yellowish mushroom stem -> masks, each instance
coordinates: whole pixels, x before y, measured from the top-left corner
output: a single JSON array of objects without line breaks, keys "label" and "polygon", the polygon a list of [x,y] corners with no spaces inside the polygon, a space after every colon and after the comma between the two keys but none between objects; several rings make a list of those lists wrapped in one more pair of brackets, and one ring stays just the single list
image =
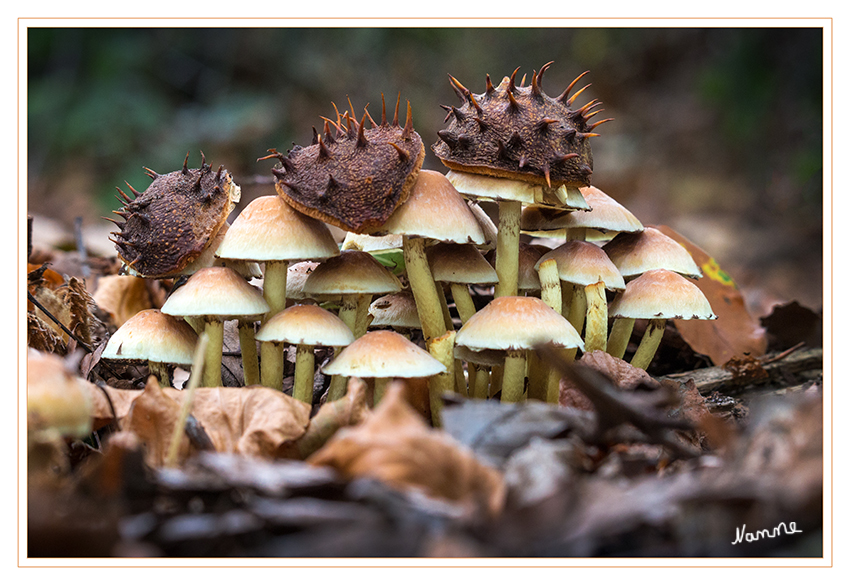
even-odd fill
[{"label": "yellowish mushroom stem", "polygon": [[298,344],[296,347],[296,356],[292,397],[308,404],[312,404],[313,394],[314,366],[314,353],[312,345]]},{"label": "yellowish mushroom stem", "polygon": [[[587,302],[585,294],[584,287],[570,285],[573,291],[571,301],[569,305],[569,311],[566,317],[580,335],[581,335],[587,310]],[[574,359],[577,349],[569,349],[565,354],[568,360]]]},{"label": "yellowish mushroom stem", "polygon": [[371,294],[362,294],[357,296],[356,307],[355,329],[354,333],[356,338],[362,337],[366,332],[370,323],[373,319],[373,316],[369,314],[368,310],[371,302],[372,296]]},{"label": "yellowish mushroom stem", "polygon": [[563,303],[562,292],[562,288],[557,266],[557,262],[554,258],[551,258],[541,263],[538,269],[538,273],[541,285],[541,300],[558,313],[562,314]]},{"label": "yellowish mushroom stem", "polygon": [[425,252],[425,242],[423,238],[411,238],[403,235],[403,252],[407,274],[411,290],[413,294],[424,336],[426,341],[442,336],[446,331],[445,318],[442,310],[437,288],[430,270]]},{"label": "yellowish mushroom stem", "polygon": [[155,376],[159,382],[161,386],[166,387],[171,386],[171,380],[167,364],[159,362],[155,362],[148,360],[148,366],[150,374]]},{"label": "yellowish mushroom stem", "polygon": [[625,354],[634,326],[635,320],[630,318],[618,318],[614,320],[608,342],[607,351],[612,356],[622,359]]},{"label": "yellowish mushroom stem", "polygon": [[456,383],[455,378],[455,371],[454,344],[456,332],[452,330],[446,332],[441,336],[427,342],[429,353],[446,367],[446,372],[432,376],[429,383],[432,424],[436,427],[441,426],[442,395],[454,391]]},{"label": "yellowish mushroom stem", "polygon": [[206,346],[206,353],[204,361],[205,365],[202,381],[203,387],[220,387],[222,384],[221,373],[223,342],[223,322],[212,317],[205,317],[205,327],[204,331],[208,338],[208,342]]},{"label": "yellowish mushroom stem", "polygon": [[519,201],[499,201],[499,210],[495,269],[499,280],[495,287],[494,297],[516,296],[518,289],[518,271],[521,211],[522,205]]},{"label": "yellowish mushroom stem", "polygon": [[[357,331],[358,297],[363,295],[353,294],[342,295],[341,305],[339,311],[339,317],[349,328],[355,336]],[[347,383],[347,377],[339,375],[334,375],[331,379],[328,392],[328,401],[332,401],[340,399],[345,395]],[[335,358],[341,352],[342,348],[337,347],[334,351]]]},{"label": "yellowish mushroom stem", "polygon": [[[265,323],[275,315],[286,308],[286,286],[288,262],[284,261],[266,261],[264,271],[263,293],[266,301],[270,308],[269,312],[263,317],[262,323]],[[260,348],[260,361],[262,365],[261,378],[261,385],[275,389],[282,390],[283,358],[283,349],[281,344],[275,344],[271,342],[262,342]]]},{"label": "yellowish mushroom stem", "polygon": [[195,392],[206,370],[206,353],[209,346],[209,338],[205,331],[199,337],[193,357],[192,369],[183,397],[183,401],[169,445],[165,461],[165,467],[176,467],[180,446],[184,435],[185,425],[191,410]]},{"label": "yellowish mushroom stem", "polygon": [[240,345],[240,349],[242,356],[243,376],[245,386],[260,384],[259,360],[255,338],[253,322],[245,321],[240,321],[238,328]]},{"label": "yellowish mushroom stem", "polygon": [[545,402],[547,399],[547,387],[550,369],[543,363],[535,352],[531,351],[527,355],[526,362],[528,385],[528,399],[533,399]]},{"label": "yellowish mushroom stem", "polygon": [[437,295],[440,302],[441,310],[443,316],[444,326],[444,331],[446,331],[454,329],[453,323],[442,283],[435,281],[435,290],[437,291]]},{"label": "yellowish mushroom stem", "polygon": [[463,325],[475,314],[476,309],[467,285],[460,283],[451,283],[451,293]]},{"label": "yellowish mushroom stem", "polygon": [[599,282],[585,287],[585,295],[587,308],[586,311],[585,351],[588,353],[595,350],[605,350],[607,345],[608,308],[604,282]]},{"label": "yellowish mushroom stem", "polygon": [[[487,399],[490,395],[489,389],[490,385],[490,373],[488,370],[481,368],[476,368],[476,372],[472,395],[476,399]],[[470,366],[474,366],[474,364],[469,364]]]},{"label": "yellowish mushroom stem", "polygon": [[513,403],[522,401],[524,393],[526,366],[525,350],[507,350],[502,377],[501,388],[502,392],[501,397],[501,402]]},{"label": "yellowish mushroom stem", "polygon": [[648,324],[645,333],[631,362],[632,365],[645,370],[651,362],[662,339],[666,324],[666,319],[651,319]]}]

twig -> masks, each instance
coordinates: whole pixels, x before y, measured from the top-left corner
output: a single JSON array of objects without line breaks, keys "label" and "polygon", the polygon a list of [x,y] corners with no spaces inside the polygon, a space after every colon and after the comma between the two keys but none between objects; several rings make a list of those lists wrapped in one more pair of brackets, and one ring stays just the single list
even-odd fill
[{"label": "twig", "polygon": [[761,360],[761,365],[769,364],[783,359],[792,353],[804,347],[806,342],[800,342],[794,346],[784,351],[777,355],[767,359]]}]

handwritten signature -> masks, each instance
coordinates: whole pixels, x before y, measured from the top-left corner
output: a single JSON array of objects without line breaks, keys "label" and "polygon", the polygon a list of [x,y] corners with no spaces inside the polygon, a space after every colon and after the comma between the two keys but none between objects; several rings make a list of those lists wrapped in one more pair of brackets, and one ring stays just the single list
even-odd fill
[{"label": "handwritten signature", "polygon": [[736,528],[736,538],[731,545],[735,545],[744,541],[749,542],[757,541],[763,538],[774,538],[783,534],[789,534],[802,533],[803,531],[797,529],[795,522],[791,522],[786,526],[785,522],[781,522],[771,530],[764,529],[753,532],[746,532],[746,524],[739,528]]}]

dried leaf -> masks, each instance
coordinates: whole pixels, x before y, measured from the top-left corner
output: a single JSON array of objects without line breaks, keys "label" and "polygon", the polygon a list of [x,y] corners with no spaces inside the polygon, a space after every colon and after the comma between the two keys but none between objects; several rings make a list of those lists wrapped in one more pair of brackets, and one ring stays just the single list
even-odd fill
[{"label": "dried leaf", "polygon": [[366,402],[367,386],[364,381],[353,376],[348,382],[347,392],[343,399],[325,403],[319,410],[316,416],[312,418],[305,434],[294,443],[293,449],[300,458],[305,458],[321,448],[333,434],[341,428],[360,424],[365,419],[369,412]]},{"label": "dried leaf", "polygon": [[723,364],[733,357],[746,355],[761,356],[767,351],[767,338],[765,329],[747,311],[743,297],[731,277],[719,267],[716,261],[700,248],[667,226],[655,226],[666,235],[674,239],[686,248],[703,272],[703,277],[694,282],[705,295],[718,318],[712,321],[690,320],[676,320],[675,325],[683,339],[698,353],[707,355],[715,365]]},{"label": "dried leaf", "polygon": [[766,327],[772,350],[780,351],[791,347],[802,341],[811,347],[823,347],[823,315],[801,305],[794,301],[789,303],[773,307],[771,314],[760,319],[762,325]]},{"label": "dried leaf", "polygon": [[70,277],[64,296],[63,301],[67,305],[69,312],[69,321],[68,328],[73,333],[83,342],[90,345],[92,341],[91,330],[90,324],[97,319],[90,314],[89,306],[93,303],[92,299],[86,290],[84,283],[75,277]]},{"label": "dried leaf", "polygon": [[[154,376],[150,376],[144,390],[134,400],[122,428],[132,432],[140,438],[144,447],[146,463],[152,467],[160,467],[165,463],[168,453],[174,428],[179,418],[181,404],[165,392]],[[182,461],[195,452],[188,438],[183,433],[178,452],[178,460]]]},{"label": "dried leaf", "polygon": [[145,279],[134,276],[112,275],[101,277],[98,281],[97,288],[93,295],[94,302],[100,307],[109,313],[116,327],[120,327],[135,314],[146,309],[155,308]]},{"label": "dried leaf", "polygon": [[492,515],[498,514],[504,505],[505,485],[501,473],[481,463],[468,451],[443,432],[431,429],[403,398],[404,386],[400,383],[392,383],[377,409],[361,426],[339,430],[325,446],[308,459],[311,464],[331,466],[348,478],[362,476],[376,478],[396,488],[412,488],[422,490],[426,496],[449,500],[474,510],[483,510]]},{"label": "dried leaf", "polygon": [[32,312],[27,312],[27,343],[29,347],[40,351],[64,355],[67,349],[66,344],[55,330]]},{"label": "dried leaf", "polygon": [[[630,391],[641,385],[657,389],[658,383],[641,368],[637,368],[625,361],[600,350],[595,350],[582,355],[578,362],[608,377],[615,387],[621,390]],[[580,391],[576,385],[567,378],[561,378],[559,386],[559,402],[561,406],[576,408],[580,410],[593,411],[592,402]]]}]

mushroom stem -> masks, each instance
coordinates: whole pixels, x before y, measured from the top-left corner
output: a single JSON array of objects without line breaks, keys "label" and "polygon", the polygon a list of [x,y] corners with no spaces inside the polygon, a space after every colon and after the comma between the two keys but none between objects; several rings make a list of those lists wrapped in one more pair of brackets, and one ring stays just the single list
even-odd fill
[{"label": "mushroom stem", "polygon": [[262,363],[261,372],[261,385],[282,391],[283,383],[284,361],[283,356],[283,344],[276,342],[261,342],[261,359]]},{"label": "mushroom stem", "polygon": [[[587,310],[587,302],[584,289],[585,288],[573,285],[570,287],[573,291],[568,313],[566,317],[580,335],[581,334]],[[566,359],[571,360],[575,357],[577,349],[572,348],[566,354]]]},{"label": "mushroom stem", "polygon": [[162,387],[170,387],[171,383],[169,370],[167,364],[148,360],[148,365],[150,374],[156,377]]},{"label": "mushroom stem", "polygon": [[524,350],[511,350],[509,349],[505,358],[504,367],[502,375],[501,390],[502,390],[501,401],[504,402],[513,403],[522,401],[524,390],[524,384],[526,368],[526,362]]},{"label": "mushroom stem", "polygon": [[[341,320],[348,326],[356,338],[357,332],[358,298],[358,294],[343,294],[341,304],[338,315]],[[334,401],[343,398],[346,391],[347,381],[347,377],[339,375],[333,375],[328,390],[328,401]],[[334,358],[343,350],[337,346],[334,351]]]},{"label": "mushroom stem", "polygon": [[534,399],[545,402],[547,398],[547,387],[549,370],[535,352],[530,351],[526,359],[526,364],[528,383],[528,399]]},{"label": "mushroom stem", "polygon": [[625,354],[632,332],[634,326],[635,320],[631,318],[616,318],[613,323],[607,346],[607,352],[613,356],[622,359]]},{"label": "mushroom stem", "polygon": [[206,317],[204,331],[208,337],[208,341],[206,346],[202,381],[203,387],[220,387],[222,384],[221,373],[223,342],[223,322],[212,317]]},{"label": "mushroom stem", "polygon": [[362,337],[366,333],[368,326],[371,322],[372,318],[368,311],[372,296],[371,294],[361,294],[356,296],[356,313],[354,334],[356,338]]},{"label": "mushroom stem", "polygon": [[447,300],[445,296],[445,292],[441,283],[435,282],[435,290],[437,291],[437,295],[440,302],[444,323],[444,331],[453,330],[454,328],[452,318],[448,306]]},{"label": "mushroom stem", "polygon": [[601,282],[585,286],[586,310],[585,351],[588,353],[595,350],[605,350],[607,343],[607,329],[608,319],[607,300],[605,294],[605,283]]},{"label": "mushroom stem", "polygon": [[240,321],[238,327],[240,347],[242,358],[244,385],[246,386],[260,384],[260,379],[259,362],[256,343],[254,335],[254,327],[253,322],[247,321]]},{"label": "mushroom stem", "polygon": [[475,314],[476,309],[467,285],[458,283],[451,283],[451,293],[457,309],[462,324],[465,324],[471,316]]},{"label": "mushroom stem", "polygon": [[541,285],[541,299],[550,307],[560,314],[562,314],[563,302],[561,281],[558,273],[557,262],[556,258],[551,258],[541,263],[538,269],[538,273]]},{"label": "mushroom stem", "polygon": [[432,376],[429,383],[432,424],[436,427],[441,426],[442,395],[454,391],[456,382],[455,377],[455,370],[454,345],[456,332],[452,330],[446,332],[442,335],[427,342],[429,353],[446,367],[446,371]]},{"label": "mushroom stem", "polygon": [[646,370],[653,358],[662,339],[666,324],[666,319],[650,319],[643,337],[637,350],[631,361],[631,365]]},{"label": "mushroom stem", "polygon": [[520,224],[522,204],[517,201],[499,201],[499,220],[497,236],[496,262],[495,267],[498,278],[498,282],[495,287],[494,297],[511,296],[516,296],[518,288],[518,276]]},{"label": "mushroom stem", "polygon": [[374,378],[373,402],[373,406],[377,406],[378,404],[384,396],[389,383],[393,379],[384,377],[384,378]]},{"label": "mushroom stem", "polygon": [[482,399],[486,400],[489,396],[490,378],[490,373],[488,370],[481,368],[476,368],[476,373],[473,392],[472,395],[475,399]]},{"label": "mushroom stem", "polygon": [[413,293],[423,332],[426,340],[434,339],[444,334],[446,330],[445,323],[437,290],[430,270],[425,252],[425,242],[423,238],[413,238],[403,235],[403,254],[410,287]]},{"label": "mushroom stem", "polygon": [[296,356],[292,397],[308,404],[312,404],[313,394],[314,364],[314,356],[313,345],[298,344],[296,348]]},{"label": "mushroom stem", "polygon": [[[266,322],[272,317],[284,309],[286,302],[286,286],[288,261],[266,261],[264,269],[263,294],[266,301],[270,308],[268,312],[263,318],[262,323]],[[262,385],[282,391],[283,359],[284,361],[282,346],[264,342],[260,348],[261,361],[263,370],[261,374]],[[264,370],[269,369],[268,375]]]},{"label": "mushroom stem", "polygon": [[492,367],[491,369],[489,383],[490,381],[489,390],[489,397],[492,397],[501,391],[503,379],[504,365],[500,364]]}]

